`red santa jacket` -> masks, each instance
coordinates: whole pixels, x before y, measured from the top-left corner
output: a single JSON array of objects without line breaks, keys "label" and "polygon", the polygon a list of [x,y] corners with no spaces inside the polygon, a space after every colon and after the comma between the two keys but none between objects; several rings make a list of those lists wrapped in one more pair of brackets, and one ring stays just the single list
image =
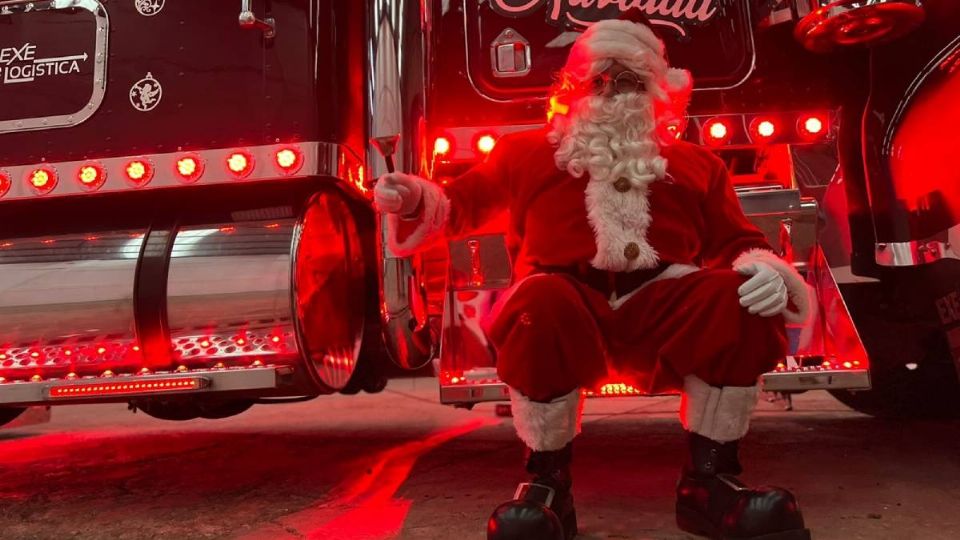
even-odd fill
[{"label": "red santa jacket", "polygon": [[544,128],[503,136],[487,160],[452,181],[443,189],[431,182],[423,181],[423,213],[417,221],[405,223],[396,216],[389,216],[389,245],[396,255],[407,255],[443,236],[458,236],[474,231],[505,210],[509,210],[508,236],[520,243],[520,260],[516,262],[522,276],[526,268],[541,266],[567,266],[589,261],[598,268],[619,271],[656,267],[660,262],[709,268],[729,268],[759,259],[773,266],[786,280],[793,306],[787,318],[795,321],[807,318],[808,304],[806,287],[794,268],[774,254],[762,233],[745,218],[723,162],[707,150],[682,141],[662,149],[662,155],[668,160],[667,177],[641,189],[624,182],[591,187],[588,175],[578,179],[555,165],[554,148],[547,140]]}]

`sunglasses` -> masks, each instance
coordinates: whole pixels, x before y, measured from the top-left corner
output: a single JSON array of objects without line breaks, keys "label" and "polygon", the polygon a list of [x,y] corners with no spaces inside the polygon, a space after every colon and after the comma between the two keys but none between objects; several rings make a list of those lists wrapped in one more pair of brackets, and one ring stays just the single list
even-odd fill
[{"label": "sunglasses", "polygon": [[619,94],[636,93],[645,91],[645,84],[636,73],[629,71],[624,71],[613,77],[605,73],[592,79],[589,84],[590,93],[594,95]]}]

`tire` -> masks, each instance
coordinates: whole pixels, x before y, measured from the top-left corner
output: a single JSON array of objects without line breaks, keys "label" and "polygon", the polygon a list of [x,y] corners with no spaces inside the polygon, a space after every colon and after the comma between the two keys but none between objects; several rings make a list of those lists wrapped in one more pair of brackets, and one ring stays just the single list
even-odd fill
[{"label": "tire", "polygon": [[171,421],[186,421],[195,419],[200,417],[201,413],[201,409],[196,403],[184,400],[149,399],[139,401],[131,402],[131,406],[142,411],[146,414],[154,418]]},{"label": "tire", "polygon": [[960,385],[953,367],[942,363],[919,363],[913,371],[901,365],[880,375],[874,371],[871,390],[858,392],[842,390],[834,390],[830,393],[844,404],[858,411],[872,416],[886,418],[960,418]]},{"label": "tire", "polygon": [[252,400],[231,400],[229,401],[221,401],[206,403],[201,403],[201,412],[200,417],[207,419],[222,419],[238,415],[246,411],[252,407],[254,403]]},{"label": "tire", "polygon": [[212,419],[223,419],[243,413],[254,404],[252,400],[240,400],[242,399],[206,401],[195,399],[175,399],[141,400],[130,404],[150,416],[158,419],[172,421],[186,421],[199,418]]},{"label": "tire", "polygon": [[20,416],[26,409],[22,408],[2,407],[0,410],[0,426],[6,425],[14,420]]},{"label": "tire", "polygon": [[937,321],[930,318],[923,302],[912,303],[911,300],[922,296],[910,293],[909,289],[900,294],[888,283],[844,288],[843,293],[870,359],[872,390],[866,391],[831,390],[831,394],[844,404],[858,411],[872,416],[886,418],[960,418],[960,382],[946,338]]}]

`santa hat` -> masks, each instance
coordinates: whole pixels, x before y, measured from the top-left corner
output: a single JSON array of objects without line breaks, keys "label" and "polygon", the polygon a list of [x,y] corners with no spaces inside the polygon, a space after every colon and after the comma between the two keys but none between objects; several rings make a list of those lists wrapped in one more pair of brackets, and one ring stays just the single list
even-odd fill
[{"label": "santa hat", "polygon": [[669,67],[663,42],[657,37],[646,18],[638,10],[631,10],[618,20],[604,20],[593,24],[575,41],[563,71],[566,76],[581,81],[588,81],[608,68],[612,60],[621,64],[639,75],[654,98],[663,102],[686,103],[692,88],[692,79],[689,71]]}]

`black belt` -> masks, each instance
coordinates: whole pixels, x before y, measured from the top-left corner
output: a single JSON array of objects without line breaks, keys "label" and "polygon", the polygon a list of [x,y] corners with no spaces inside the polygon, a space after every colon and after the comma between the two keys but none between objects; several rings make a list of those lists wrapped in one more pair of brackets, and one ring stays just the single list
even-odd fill
[{"label": "black belt", "polygon": [[547,273],[566,274],[609,297],[615,293],[617,298],[623,297],[659,275],[671,264],[662,262],[654,268],[642,269],[630,272],[614,272],[596,269],[588,263],[581,263],[576,265],[564,266],[553,266],[539,265],[535,267],[539,273]]}]

